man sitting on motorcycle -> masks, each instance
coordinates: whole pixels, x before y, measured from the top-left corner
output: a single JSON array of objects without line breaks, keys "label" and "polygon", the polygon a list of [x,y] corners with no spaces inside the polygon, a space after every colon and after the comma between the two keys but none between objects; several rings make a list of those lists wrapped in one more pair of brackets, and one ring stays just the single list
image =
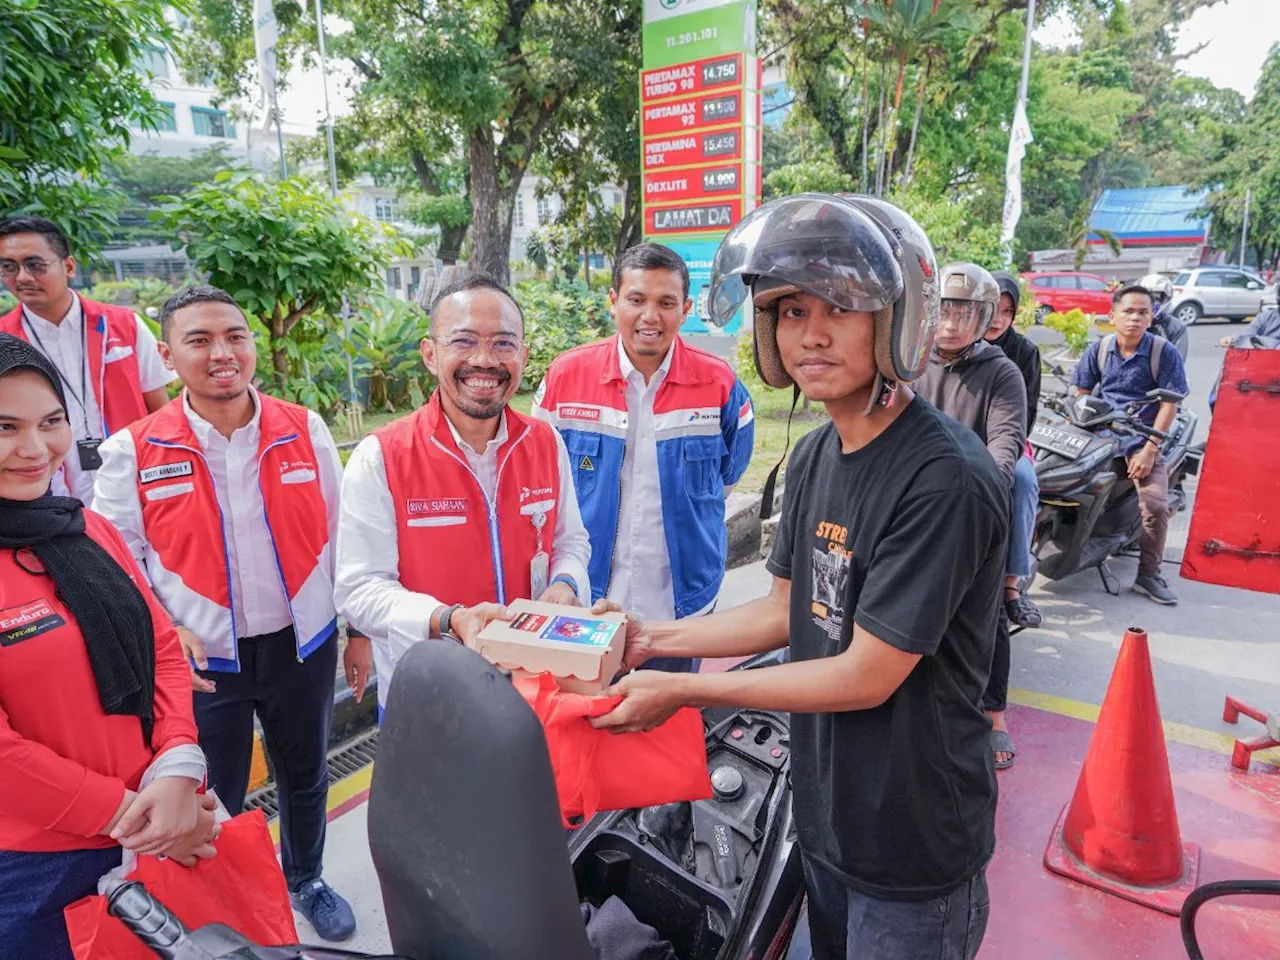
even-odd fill
[{"label": "man sitting on motorcycle", "polygon": [[[1153,347],[1157,338],[1150,333],[1155,299],[1145,287],[1133,285],[1120,288],[1113,297],[1114,348],[1107,352],[1104,369],[1099,369],[1100,340],[1090,344],[1076,367],[1073,383],[1077,395],[1097,394],[1119,409],[1133,403],[1146,404],[1139,410],[1139,419],[1157,431],[1166,432],[1172,426],[1179,406],[1175,401],[1153,403],[1146,400],[1149,391],[1159,387],[1185,396],[1188,390],[1183,359],[1177,350],[1162,349],[1153,372]],[[1128,474],[1137,487],[1142,519],[1139,569],[1133,590],[1160,604],[1174,605],[1178,599],[1160,573],[1169,520],[1168,476],[1158,440],[1137,434],[1122,440],[1121,450],[1127,460]]]},{"label": "man sitting on motorcycle", "polygon": [[621,732],[653,728],[684,705],[747,707],[791,712],[793,808],[804,864],[814,956],[820,960],[945,957],[972,960],[984,936],[989,906],[984,870],[993,851],[996,787],[982,698],[990,670],[1008,537],[1008,486],[979,439],[908,388],[927,364],[938,322],[938,277],[932,249],[920,227],[899,208],[872,198],[806,194],[775,200],[752,212],[725,237],[713,265],[709,311],[726,321],[751,297],[756,366],[767,385],[798,390],[826,406],[831,422],[801,439],[790,459],[782,515],[767,566],[774,578],[769,596],[736,608],[667,623],[629,622],[625,663],[632,667],[650,657],[738,657],[790,645],[790,662],[762,669],[703,674],[632,671],[606,692],[625,699],[593,724]]},{"label": "man sitting on motorcycle", "polygon": [[[941,270],[941,318],[931,363],[912,388],[946,415],[978,434],[997,464],[1012,498],[1011,534],[1005,572],[1017,569],[1023,577],[1030,573],[1029,544],[1038,504],[1038,487],[1033,464],[1025,454],[1027,430],[1025,380],[1015,364],[997,347],[983,339],[999,305],[1000,290],[992,274],[974,263],[955,263]],[[990,679],[982,703],[993,724],[991,743],[996,770],[1013,764],[1015,749],[1004,719],[1011,654],[1008,619],[999,619]],[[1016,599],[1006,601],[1006,614],[1016,613]],[[1014,577],[1013,597],[1020,597]]]},{"label": "man sitting on motorcycle", "polygon": [[1144,288],[1150,293],[1153,304],[1153,320],[1150,331],[1155,335],[1163,337],[1174,346],[1185,361],[1189,344],[1189,337],[1187,324],[1176,317],[1170,309],[1174,288],[1169,278],[1159,274],[1149,274],[1137,281],[1137,285]]}]

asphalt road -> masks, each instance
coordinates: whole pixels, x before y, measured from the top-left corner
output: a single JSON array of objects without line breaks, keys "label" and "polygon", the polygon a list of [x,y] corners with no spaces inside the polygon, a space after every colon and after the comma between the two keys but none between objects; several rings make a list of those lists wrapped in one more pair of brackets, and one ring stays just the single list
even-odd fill
[{"label": "asphalt road", "polygon": [[[1125,628],[1139,625],[1150,633],[1154,672],[1164,719],[1226,734],[1252,736],[1260,731],[1247,720],[1240,729],[1221,723],[1223,700],[1228,693],[1265,709],[1280,709],[1280,597],[1182,580],[1176,563],[1166,563],[1164,573],[1181,602],[1175,607],[1161,607],[1129,590],[1136,572],[1136,559],[1120,558],[1110,565],[1122,584],[1120,597],[1108,596],[1094,570],[1055,583],[1040,578],[1030,592],[1046,616],[1043,627],[1013,637],[1011,686],[1037,694],[1097,705],[1102,699]],[[1191,329],[1187,368],[1191,393],[1187,402],[1200,418],[1196,442],[1207,437],[1209,425],[1208,393],[1220,369],[1223,352],[1216,344],[1220,336],[1243,329],[1240,325],[1204,321]],[[765,594],[770,579],[761,562],[730,571],[721,598],[722,608]],[[1181,560],[1196,492],[1194,478],[1187,488],[1192,506],[1172,520],[1166,560]]]}]

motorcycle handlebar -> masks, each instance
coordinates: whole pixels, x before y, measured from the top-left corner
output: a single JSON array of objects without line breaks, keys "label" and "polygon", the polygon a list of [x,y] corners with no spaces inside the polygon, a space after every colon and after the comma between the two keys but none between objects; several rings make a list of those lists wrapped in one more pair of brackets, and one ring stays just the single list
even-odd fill
[{"label": "motorcycle handlebar", "polygon": [[191,931],[138,881],[120,882],[107,895],[108,912],[119,919],[131,932],[158,956],[167,960],[215,960],[210,954],[191,942]]}]

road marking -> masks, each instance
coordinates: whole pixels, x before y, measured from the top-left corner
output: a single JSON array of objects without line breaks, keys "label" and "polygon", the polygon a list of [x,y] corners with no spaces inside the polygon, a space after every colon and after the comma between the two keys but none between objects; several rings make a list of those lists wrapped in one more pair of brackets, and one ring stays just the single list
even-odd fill
[{"label": "road marking", "polygon": [[[1050,694],[1010,687],[1008,694],[1008,701],[1017,705],[1041,710],[1096,724],[1101,706]],[[1166,740],[1230,756],[1234,749],[1235,738],[1227,734],[1170,721],[1162,721]],[[1280,760],[1280,752],[1265,751],[1254,755],[1255,761],[1268,762],[1264,757],[1274,757]],[[1242,731],[1243,736],[1247,737],[1249,733]]]}]

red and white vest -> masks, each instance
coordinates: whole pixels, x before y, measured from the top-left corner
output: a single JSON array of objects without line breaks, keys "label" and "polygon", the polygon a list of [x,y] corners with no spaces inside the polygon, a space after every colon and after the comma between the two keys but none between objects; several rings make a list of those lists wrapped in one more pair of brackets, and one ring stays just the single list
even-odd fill
[{"label": "red and white vest", "polygon": [[560,488],[559,453],[552,427],[506,408],[508,439],[499,450],[494,500],[491,504],[453,436],[436,391],[427,406],[377,431],[395,511],[399,551],[399,582],[410,591],[429,594],[449,603],[509,602],[531,596],[531,561],[539,549],[552,553]]},{"label": "red and white vest", "polygon": [[[140,378],[137,354],[137,321],[133,310],[125,307],[103,304],[79,297],[85,321],[89,377],[102,417],[102,437],[108,437],[147,415]],[[19,306],[0,319],[0,332],[8,333],[29,342],[30,337]],[[63,371],[65,375],[78,385],[73,371]]]},{"label": "red and white vest", "polygon": [[[147,546],[147,569],[158,597],[174,618],[202,639],[211,671],[239,672],[237,636],[232,606],[235,587],[231,578],[223,519],[208,464],[179,397],[155,413],[130,426],[137,456],[139,497]],[[328,509],[322,493],[305,408],[258,393],[260,407],[259,486],[278,571],[287,596],[297,638],[299,658],[306,658],[336,631]]]}]

